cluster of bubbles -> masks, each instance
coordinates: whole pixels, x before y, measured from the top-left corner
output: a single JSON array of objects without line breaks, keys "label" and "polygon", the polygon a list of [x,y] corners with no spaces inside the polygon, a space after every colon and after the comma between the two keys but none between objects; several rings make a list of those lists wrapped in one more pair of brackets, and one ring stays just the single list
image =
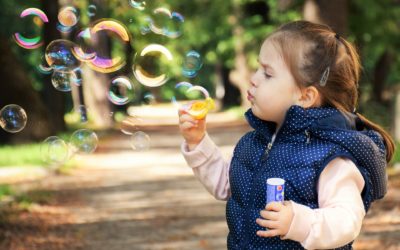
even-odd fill
[{"label": "cluster of bubbles", "polygon": [[80,153],[89,154],[94,152],[97,147],[98,143],[98,138],[95,132],[88,129],[79,129],[73,132],[69,139],[69,143],[59,137],[55,136],[51,136],[45,139],[41,144],[40,150],[43,161],[49,164],[61,164],[65,162],[69,159],[75,154]]},{"label": "cluster of bubbles", "polygon": [[[124,24],[114,19],[108,18],[96,20],[88,27],[78,30],[77,28],[81,14],[79,10],[72,6],[64,6],[58,13],[57,29],[61,32],[70,34],[71,40],[59,39],[52,41],[45,49],[45,53],[37,68],[39,72],[51,75],[51,83],[57,91],[70,92],[73,85],[81,86],[83,81],[81,67],[83,63],[93,70],[102,73],[113,73],[123,68],[126,64],[127,58],[123,58],[124,53],[106,54],[94,45],[104,36],[121,45],[118,47],[124,48],[132,42],[132,38]],[[141,48],[134,56],[133,61],[132,72],[136,80],[144,86],[152,88],[163,86],[170,78],[168,69],[175,58],[168,48],[160,44],[152,43]],[[92,131],[85,129],[81,129],[74,132],[68,142],[56,136],[51,136],[43,141],[41,150],[44,161],[52,163],[63,163],[76,152],[91,153],[96,149],[98,141],[97,135]],[[174,39],[181,36],[184,18],[180,13],[172,11],[166,8],[156,8],[145,19],[145,25],[140,28],[142,34],[152,33]],[[183,92],[188,102],[178,102],[176,97],[172,97],[172,102],[177,108],[185,110],[197,119],[202,119],[208,111],[214,108],[214,102],[205,88],[186,82],[180,82],[174,87],[178,91]],[[107,96],[110,102],[117,106],[130,104],[138,94],[132,80],[125,76],[121,75],[110,80]],[[26,114],[21,107],[17,108],[13,106],[13,111],[2,111],[0,125],[6,130],[13,133],[22,130],[26,123]],[[192,50],[186,53],[182,66],[182,76],[189,78],[195,78],[202,66],[202,60],[200,54],[196,51]],[[133,150],[142,151],[150,148],[150,137],[142,131],[121,130],[130,137],[130,143]],[[26,49],[35,49],[43,45],[43,40],[39,34],[27,35],[20,33],[14,33],[14,39],[18,45]],[[35,26],[39,28],[49,21],[45,13],[38,8],[28,8],[21,12],[20,18],[32,18]],[[84,105],[80,105],[75,111],[79,115],[81,124],[88,121],[89,111]],[[140,11],[146,10],[146,1],[128,0],[131,7]],[[97,15],[97,6],[92,4],[87,7],[87,16],[91,19]],[[145,93],[144,99],[147,104],[155,103],[155,97],[150,93]],[[7,117],[7,112],[14,114],[13,118]],[[129,121],[122,121],[129,125]]]}]

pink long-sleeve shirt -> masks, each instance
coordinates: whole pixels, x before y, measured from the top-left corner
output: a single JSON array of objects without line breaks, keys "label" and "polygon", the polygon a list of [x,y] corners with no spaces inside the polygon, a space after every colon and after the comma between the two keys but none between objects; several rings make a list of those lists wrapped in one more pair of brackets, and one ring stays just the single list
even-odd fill
[{"label": "pink long-sleeve shirt", "polygon": [[[303,247],[307,249],[326,249],[339,247],[345,245],[355,239],[360,232],[365,212],[361,195],[365,182],[360,172],[351,160],[339,157],[331,161],[322,172],[317,184],[319,209],[312,209],[306,206],[291,201],[294,216],[287,234],[281,237],[283,240],[288,239],[300,242]],[[210,137],[206,134],[202,141],[192,150],[189,150],[188,145],[184,142],[182,143],[181,150],[184,157],[188,164],[193,170],[194,174],[205,187],[216,199],[222,200],[226,200],[231,196],[230,189],[229,176],[230,160],[226,161],[217,147]]]}]

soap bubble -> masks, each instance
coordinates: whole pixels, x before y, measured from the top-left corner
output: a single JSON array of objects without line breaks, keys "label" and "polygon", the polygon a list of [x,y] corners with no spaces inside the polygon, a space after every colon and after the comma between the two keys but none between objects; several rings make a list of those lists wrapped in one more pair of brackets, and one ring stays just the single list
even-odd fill
[{"label": "soap bubble", "polygon": [[149,149],[150,147],[150,137],[145,133],[141,131],[138,131],[131,136],[130,140],[130,144],[133,150],[138,151],[144,151]]},{"label": "soap bubble", "polygon": [[[42,37],[39,34],[41,33],[35,29],[30,27],[29,28],[30,24],[35,24],[36,28],[40,27],[44,24],[42,23],[47,23],[49,22],[47,17],[45,13],[41,10],[36,8],[28,8],[21,12],[20,17],[22,18],[29,17],[34,18],[29,20],[32,23],[25,25],[28,33],[32,33],[28,36],[34,36],[32,37],[27,37],[27,35],[22,35],[22,34],[18,32],[14,34],[14,38],[17,44],[22,47],[28,49],[34,49],[39,47],[43,45]],[[36,34],[31,34],[34,33]]]},{"label": "soap bubble", "polygon": [[43,141],[40,146],[40,150],[41,156],[44,162],[49,163],[64,163],[69,157],[69,149],[67,143],[63,140],[56,136],[50,136]]},{"label": "soap bubble", "polygon": [[86,153],[89,154],[93,152],[94,152],[97,147],[98,143],[98,139],[96,133],[90,130],[86,129],[80,129],[78,130],[77,130],[71,135],[70,142],[74,152]]},{"label": "soap bubble", "polygon": [[111,82],[108,93],[108,99],[113,103],[117,105],[123,105],[128,103],[132,100],[134,92],[133,90],[133,86],[130,80],[126,77],[121,76],[113,79]]},{"label": "soap bubble", "polygon": [[27,121],[27,115],[24,109],[19,106],[19,105],[14,104],[10,104],[3,107],[0,111],[0,126],[6,131],[11,133],[15,133],[19,132],[25,128]]},{"label": "soap bubble", "polygon": [[[192,85],[191,83],[185,82],[181,82],[174,87],[177,89],[186,88],[184,95],[185,99],[182,104],[179,104],[175,97],[172,98],[172,102],[176,108],[184,110],[196,119],[200,119],[204,118],[207,114],[209,110],[215,109],[215,104],[213,99],[209,95],[208,91],[204,87],[196,85]],[[200,98],[203,94],[204,99]]]},{"label": "soap bubble", "polygon": [[[124,55],[123,51],[125,47],[130,41],[130,37],[126,27],[121,23],[115,20],[109,19],[101,19],[95,23],[91,30],[91,34],[94,35],[101,32],[108,32],[105,34],[109,34],[108,39],[117,38],[117,40],[112,44],[121,50],[119,54]],[[92,60],[88,62],[88,66],[94,70],[100,72],[104,73],[108,73],[116,71],[122,68],[126,64],[126,60],[120,56],[111,56],[111,58],[104,57],[100,55],[99,51],[97,51],[97,56]],[[119,43],[116,42],[119,41]]]},{"label": "soap bubble", "polygon": [[65,72],[63,71],[54,71],[51,78],[52,86],[53,84],[54,88],[58,90],[63,92],[67,92],[71,91],[71,82],[73,82],[76,77],[75,73],[72,71]]},{"label": "soap bubble", "polygon": [[96,5],[95,5],[92,4],[88,6],[88,8],[87,13],[89,17],[94,17],[97,13],[97,9]]},{"label": "soap bubble", "polygon": [[78,10],[75,8],[71,6],[66,6],[61,9],[58,14],[58,20],[60,24],[66,27],[71,27],[76,25],[79,19]]},{"label": "soap bubble", "polygon": [[202,62],[200,54],[196,51],[194,51],[192,50],[187,53],[184,60],[183,65],[182,71],[183,75],[187,77],[192,78],[196,76],[198,71],[202,66]]},{"label": "soap bubble", "polygon": [[154,33],[167,36],[171,38],[175,38],[179,37],[182,33],[182,25],[184,21],[184,17],[179,13],[175,12],[171,12],[171,11],[165,8],[158,8],[153,11],[155,15],[154,15],[152,19],[150,19],[149,26],[149,27]]},{"label": "soap bubble", "polygon": [[138,9],[139,10],[143,10],[145,9],[145,5],[146,5],[145,1],[141,1],[129,0],[129,4],[134,8]]},{"label": "soap bubble", "polygon": [[47,63],[44,58],[44,55],[41,59],[41,63],[35,67],[37,68],[37,69],[40,73],[45,74],[47,75],[52,73],[53,72],[53,68],[50,67]]},{"label": "soap bubble", "polygon": [[160,86],[167,82],[169,78],[167,71],[168,72],[169,65],[173,59],[171,52],[165,47],[159,44],[150,44],[143,49],[140,54],[136,54],[134,60],[133,71],[134,75],[139,82],[144,85],[150,87],[155,87]]},{"label": "soap bubble", "polygon": [[58,39],[51,42],[47,47],[45,53],[45,57],[48,64],[52,68],[57,71],[70,71],[81,66],[81,62],[73,55],[72,51],[75,45],[75,44],[70,41],[62,39]]},{"label": "soap bubble", "polygon": [[76,42],[73,47],[72,51],[75,57],[84,62],[93,60],[96,58],[96,54],[95,50],[93,46],[93,41],[91,32],[89,28],[86,28],[80,31],[79,31],[76,37]]},{"label": "soap bubble", "polygon": [[143,98],[145,103],[151,105],[157,102],[156,101],[156,100],[153,94],[150,93],[146,93]]}]

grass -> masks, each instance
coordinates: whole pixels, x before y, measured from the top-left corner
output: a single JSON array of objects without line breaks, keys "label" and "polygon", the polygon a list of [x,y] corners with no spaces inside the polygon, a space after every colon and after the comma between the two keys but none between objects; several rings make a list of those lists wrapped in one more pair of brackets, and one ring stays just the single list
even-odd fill
[{"label": "grass", "polygon": [[9,166],[16,166],[37,165],[42,165],[43,163],[40,153],[40,144],[26,144],[24,145],[10,145],[0,146],[0,167]]}]

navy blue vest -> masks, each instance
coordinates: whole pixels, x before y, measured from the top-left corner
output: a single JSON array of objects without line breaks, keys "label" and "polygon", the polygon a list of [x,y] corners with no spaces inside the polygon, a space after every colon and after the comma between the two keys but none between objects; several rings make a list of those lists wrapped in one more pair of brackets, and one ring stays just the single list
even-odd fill
[{"label": "navy blue vest", "polygon": [[[386,192],[386,169],[385,147],[381,137],[377,132],[355,125],[358,118],[352,114],[344,115],[335,108],[316,108],[304,109],[299,106],[292,106],[288,111],[282,126],[271,149],[266,150],[275,130],[276,124],[258,119],[250,110],[246,112],[246,117],[249,123],[255,130],[244,135],[238,143],[234,151],[229,174],[232,195],[227,202],[226,215],[229,229],[228,242],[228,249],[291,249],[304,249],[299,242],[288,240],[282,240],[278,237],[268,238],[263,238],[256,235],[256,231],[265,229],[256,224],[256,219],[260,217],[259,212],[266,206],[266,182],[268,178],[276,177],[285,179],[285,200],[292,200],[297,203],[302,204],[314,209],[318,207],[318,195],[316,185],[320,174],[328,163],[335,158],[341,156],[352,160],[359,169],[366,183],[362,195],[366,212],[372,201],[382,198]],[[351,249],[351,243],[340,248],[341,249]]]}]

